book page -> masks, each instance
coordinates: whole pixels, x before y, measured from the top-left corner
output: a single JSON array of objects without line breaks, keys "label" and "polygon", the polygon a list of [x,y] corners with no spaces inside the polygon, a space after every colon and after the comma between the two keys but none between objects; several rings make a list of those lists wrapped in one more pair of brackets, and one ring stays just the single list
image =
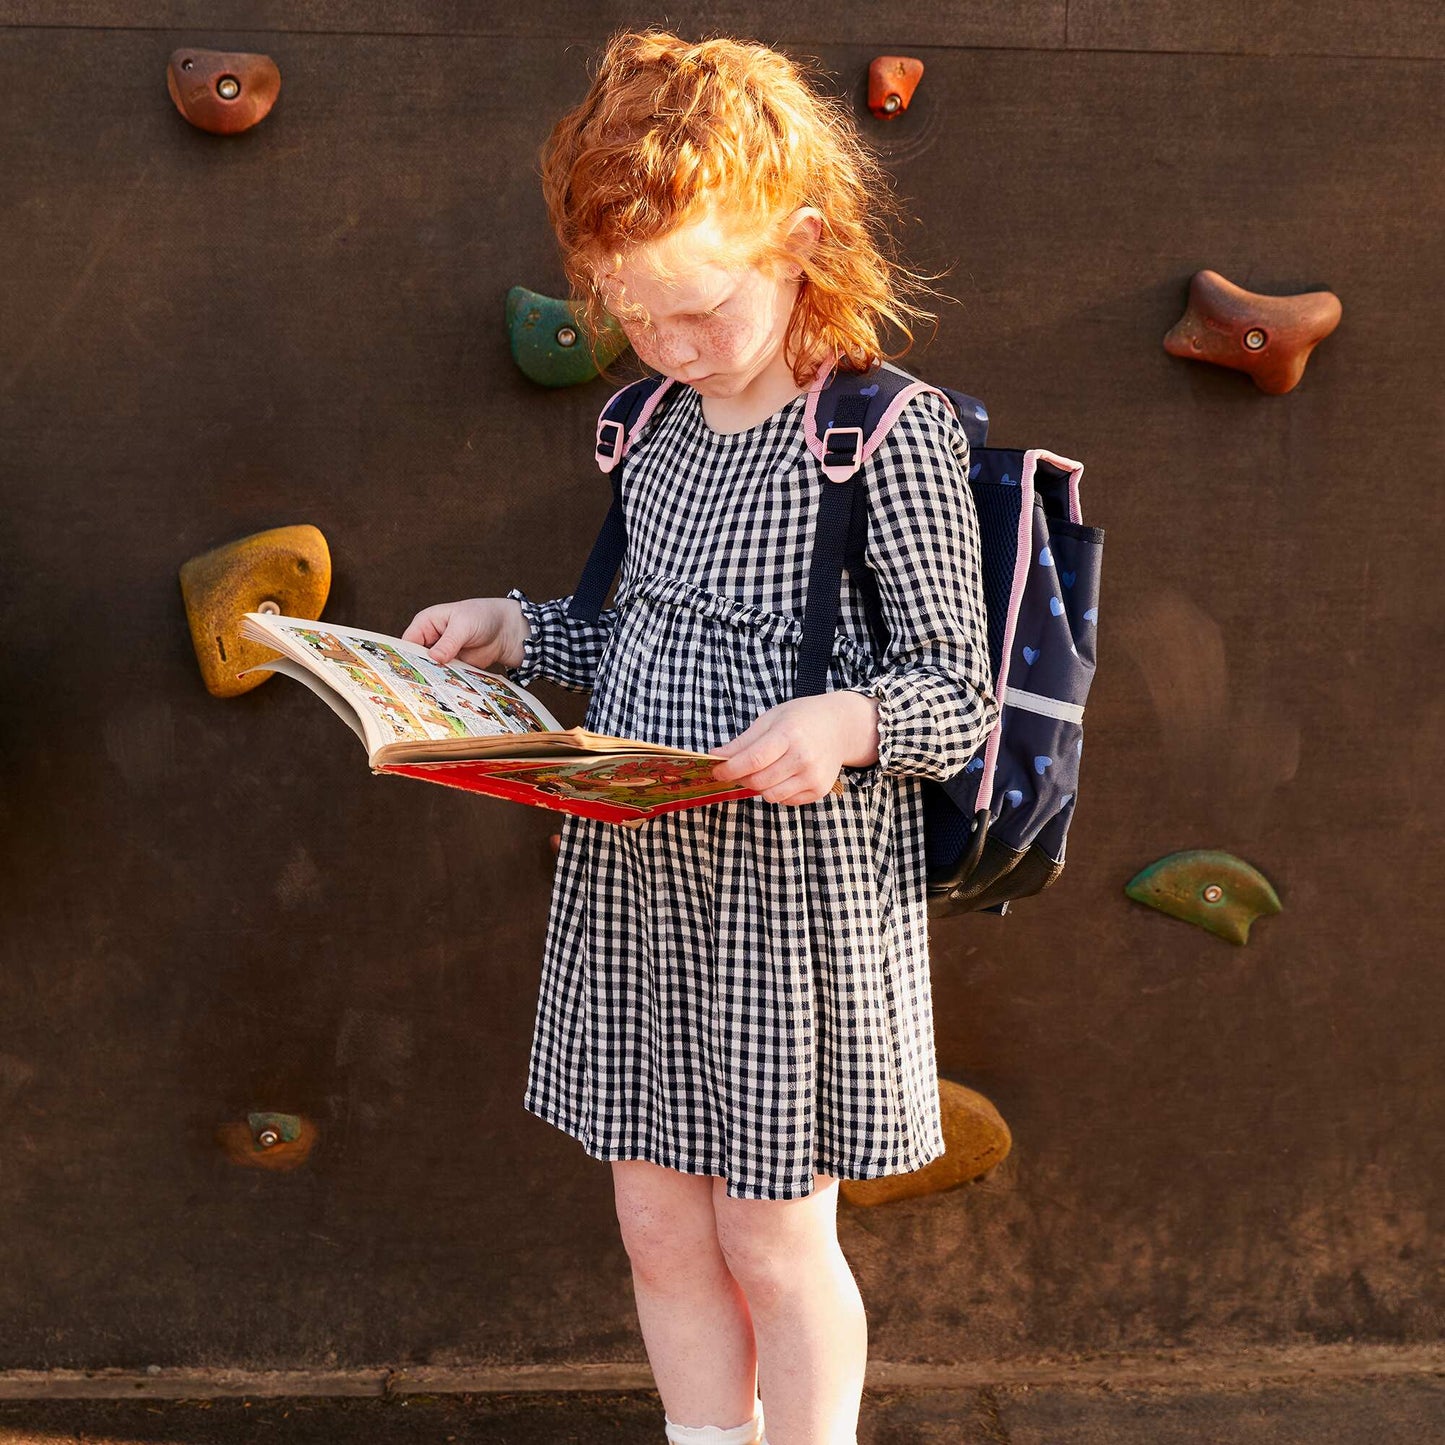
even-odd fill
[{"label": "book page", "polygon": [[278,649],[338,691],[362,717],[370,752],[387,743],[522,735],[561,729],[559,723],[533,696],[504,677],[458,662],[438,665],[421,646],[384,635],[338,624],[248,612],[242,625],[243,635]]},{"label": "book page", "polygon": [[352,704],[319,676],[287,657],[282,656],[248,668],[243,671],[270,671],[290,676],[318,695],[358,736],[370,754],[378,744],[376,740],[368,737],[364,718],[357,714]]}]

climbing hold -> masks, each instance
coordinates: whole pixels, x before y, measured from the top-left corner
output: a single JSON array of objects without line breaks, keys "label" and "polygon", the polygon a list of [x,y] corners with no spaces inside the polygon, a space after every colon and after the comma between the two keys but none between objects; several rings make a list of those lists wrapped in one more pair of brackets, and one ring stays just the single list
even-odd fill
[{"label": "climbing hold", "polygon": [[896,56],[879,56],[872,61],[869,69],[868,106],[873,115],[882,120],[894,119],[906,112],[923,73],[923,63],[915,58]]},{"label": "climbing hold", "polygon": [[946,1153],[913,1172],[864,1180],[840,1179],[840,1197],[852,1204],[870,1206],[901,1199],[937,1193],[963,1185],[988,1173],[1010,1153],[1011,1133],[992,1101],[971,1088],[939,1077],[939,1100]]},{"label": "climbing hold", "polygon": [[216,1139],[231,1162],[245,1166],[284,1171],[299,1167],[311,1153],[318,1137],[318,1130],[310,1120],[298,1115],[258,1111],[248,1113],[245,1122],[227,1122],[216,1130]]},{"label": "climbing hold", "polygon": [[626,336],[614,319],[609,318],[595,354],[586,343],[586,333],[580,322],[577,308],[572,301],[547,297],[516,285],[507,292],[506,317],[512,353],[517,366],[529,379],[548,387],[571,386],[592,380],[628,346]]},{"label": "climbing hold", "polygon": [[196,127],[215,134],[230,135],[247,130],[266,117],[278,97],[281,81],[279,68],[269,56],[251,53],[188,49],[173,51],[167,67],[167,83],[171,98],[182,115]]},{"label": "climbing hold", "polygon": [[325,538],[315,526],[300,524],[267,530],[230,543],[186,562],[179,570],[180,583],[195,651],[206,687],[216,697],[233,697],[249,691],[274,675],[266,671],[237,676],[247,668],[274,657],[274,649],[242,638],[240,627],[244,612],[257,611],[309,619],[319,618],[329,592],[332,563]]},{"label": "climbing hold", "polygon": [[1319,342],[1333,332],[1342,317],[1341,303],[1332,292],[1318,291],[1289,296],[1266,296],[1243,290],[1212,270],[1204,269],[1193,276],[1186,313],[1164,337],[1164,348],[1173,356],[1212,363],[1247,372],[1261,390],[1272,395],[1288,392],[1299,382],[1310,353]]},{"label": "climbing hold", "polygon": [[1166,855],[1141,871],[1124,888],[1129,897],[1177,918],[1195,924],[1240,946],[1246,943],[1251,922],[1258,917],[1279,914],[1283,908],[1273,886],[1257,869],[1230,853],[1214,850],[1187,850]]}]

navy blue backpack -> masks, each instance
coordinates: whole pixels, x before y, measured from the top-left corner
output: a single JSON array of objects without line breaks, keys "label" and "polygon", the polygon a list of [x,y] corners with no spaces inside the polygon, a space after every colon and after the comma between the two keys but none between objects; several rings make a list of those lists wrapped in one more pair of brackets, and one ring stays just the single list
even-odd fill
[{"label": "navy blue backpack", "polygon": [[[845,566],[863,598],[878,657],[889,641],[876,583],[866,563],[867,504],[857,476],[911,397],[923,390],[940,394],[953,406],[970,441],[969,484],[979,517],[990,661],[1002,712],[992,732],[960,771],[941,781],[923,779],[929,916],[973,911],[1007,912],[1010,901],[1040,892],[1058,879],[1064,864],[1067,829],[1073,816],[1082,748],[1082,714],[1093,675],[1103,530],[1082,525],[1079,491],[1082,464],[1042,450],[986,447],[987,413],[980,402],[966,394],[920,381],[888,362],[868,373],[838,372],[810,393],[804,421],[806,441],[829,482],[822,494],[813,549],[794,696],[823,693],[839,613],[842,570]],[[622,458],[658,412],[674,383],[651,375],[619,390],[604,407],[597,430],[597,463],[612,481],[613,500],[569,607],[570,616],[595,622],[624,556],[625,539],[620,487]]]}]

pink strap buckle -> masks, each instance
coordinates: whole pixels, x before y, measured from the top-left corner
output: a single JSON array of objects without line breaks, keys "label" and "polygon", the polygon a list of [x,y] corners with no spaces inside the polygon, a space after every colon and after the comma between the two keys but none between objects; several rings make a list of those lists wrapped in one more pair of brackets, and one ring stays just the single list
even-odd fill
[{"label": "pink strap buckle", "polygon": [[[831,481],[845,482],[861,467],[863,459],[864,435],[862,428],[855,426],[836,427],[831,426],[825,430],[821,440],[824,450],[822,469]],[[833,454],[835,447],[833,439],[851,433],[854,438],[853,456],[846,462],[830,462],[828,458]]]}]

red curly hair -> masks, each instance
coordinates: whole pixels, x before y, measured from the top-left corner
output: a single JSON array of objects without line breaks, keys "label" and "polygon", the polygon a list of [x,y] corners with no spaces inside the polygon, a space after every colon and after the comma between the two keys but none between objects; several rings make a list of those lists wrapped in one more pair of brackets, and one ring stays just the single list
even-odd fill
[{"label": "red curly hair", "polygon": [[[900,215],[887,174],[864,144],[846,106],[811,87],[793,61],[759,44],[718,37],[691,44],[664,30],[618,31],[607,43],[586,98],[557,122],[540,154],[545,201],[587,337],[595,353],[609,317],[599,280],[630,253],[711,212],[732,240],[721,264],[760,266],[775,276],[783,266],[801,269],[803,280],[783,344],[798,385],[811,383],[820,360],[837,356],[842,369],[863,371],[912,348],[911,320],[937,318],[908,299],[912,295],[935,295],[923,277],[884,253],[891,241],[876,217]],[[823,216],[822,234],[806,254],[786,249],[786,222],[798,206],[815,206]],[[905,346],[885,352],[879,332],[885,318],[907,337]]]}]

